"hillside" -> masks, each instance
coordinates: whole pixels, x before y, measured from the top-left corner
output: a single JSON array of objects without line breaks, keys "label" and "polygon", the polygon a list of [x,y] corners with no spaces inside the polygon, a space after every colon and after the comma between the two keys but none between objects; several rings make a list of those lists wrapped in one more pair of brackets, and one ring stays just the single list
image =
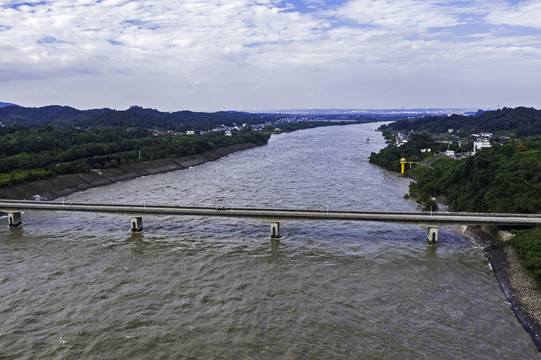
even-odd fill
[{"label": "hillside", "polygon": [[[197,128],[203,129],[224,124],[230,126],[234,123],[246,123],[250,124],[262,122],[263,115],[238,112],[224,112],[208,113],[185,111],[180,111],[171,113],[134,106],[126,110],[114,110],[106,108],[87,110],[80,110],[67,106],[50,105],[45,107],[33,108],[14,106],[8,106],[0,108],[0,121],[5,125],[45,126],[50,124],[55,126],[70,127],[81,127],[120,126],[137,126],[149,128],[159,128],[177,130],[193,129],[196,122],[199,126]],[[276,117],[268,115],[269,120]]]},{"label": "hillside", "polygon": [[533,108],[518,107],[516,108],[505,108],[493,111],[480,111],[476,114],[472,116],[459,115],[443,116],[433,116],[409,120],[400,120],[389,125],[389,129],[396,131],[422,131],[434,134],[446,133],[450,129],[465,135],[473,133],[487,132],[491,132],[495,134],[505,134],[509,136],[516,137],[535,135],[541,134],[541,110],[537,110]]},{"label": "hillside", "polygon": [[50,105],[45,107],[33,108],[14,106],[0,107],[0,123],[6,126],[13,125],[21,125],[33,127],[43,127],[50,125],[57,127],[78,127],[82,128],[118,126],[125,127],[137,127],[172,130],[176,131],[199,130],[209,130],[217,127],[228,126],[228,127],[272,123],[289,123],[326,121],[330,120],[367,122],[398,119],[404,117],[400,115],[383,115],[367,113],[339,114],[309,114],[255,113],[232,111],[221,111],[212,113],[188,111],[164,112],[154,109],[143,108],[139,106],[133,106],[126,110],[115,110],[106,108],[87,110],[80,110],[67,106]]},{"label": "hillside", "polygon": [[17,125],[0,128],[0,187],[10,186],[23,182],[65,174],[84,173],[92,169],[112,168],[122,164],[192,155],[217,148],[236,144],[249,143],[260,145],[266,144],[270,136],[270,132],[260,132],[252,131],[248,128],[232,133],[228,136],[222,131],[217,131],[204,135],[183,136],[170,134],[156,135],[144,128],[108,127],[99,127],[83,129],[73,127],[59,128],[50,125],[43,128]]},{"label": "hillside", "polygon": [[532,214],[541,213],[541,144],[533,143],[525,143],[527,150],[520,151],[514,143],[510,143],[503,145],[494,144],[491,148],[481,150],[476,155],[458,161],[445,157],[438,158],[428,166],[418,166],[413,168],[408,173],[418,181],[410,183],[410,195],[423,199],[438,196],[443,196],[453,211],[508,213],[528,213]]}]

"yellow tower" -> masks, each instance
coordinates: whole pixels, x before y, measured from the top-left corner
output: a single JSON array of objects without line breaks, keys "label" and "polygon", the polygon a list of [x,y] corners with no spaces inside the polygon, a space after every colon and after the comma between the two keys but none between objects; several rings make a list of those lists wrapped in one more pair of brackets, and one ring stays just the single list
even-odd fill
[{"label": "yellow tower", "polygon": [[401,168],[401,174],[404,174],[405,170],[406,159],[405,158],[401,158],[400,160]]}]

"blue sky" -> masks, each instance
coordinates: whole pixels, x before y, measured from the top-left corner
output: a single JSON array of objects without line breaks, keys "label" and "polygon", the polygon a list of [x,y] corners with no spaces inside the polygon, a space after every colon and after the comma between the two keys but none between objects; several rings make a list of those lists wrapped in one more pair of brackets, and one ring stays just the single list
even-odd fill
[{"label": "blue sky", "polygon": [[292,1],[270,0],[166,0],[101,0],[13,1],[0,0],[0,100],[25,106],[68,105],[83,109],[103,107],[124,109],[134,104],[169,111],[185,109],[200,111],[231,110],[261,110],[299,108],[396,108],[441,107],[486,108],[525,106],[541,107],[541,0],[519,1],[494,0],[448,1],[426,0],[300,0]]}]

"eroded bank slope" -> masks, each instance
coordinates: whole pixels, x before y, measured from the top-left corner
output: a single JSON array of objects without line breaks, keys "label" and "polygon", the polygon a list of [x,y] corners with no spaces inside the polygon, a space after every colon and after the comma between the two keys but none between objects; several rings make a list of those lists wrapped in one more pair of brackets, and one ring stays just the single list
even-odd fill
[{"label": "eroded bank slope", "polygon": [[37,195],[44,199],[50,200],[66,196],[73,193],[132,179],[142,176],[150,175],[185,169],[194,166],[218,159],[230,153],[257,147],[254,143],[241,143],[218,148],[198,154],[174,158],[119,165],[118,167],[106,169],[94,170],[85,173],[62,175],[52,178],[44,179],[17,185],[7,188],[0,188],[0,198],[26,200],[32,199]]},{"label": "eroded bank slope", "polygon": [[474,226],[467,229],[466,234],[473,237],[485,246],[485,252],[500,284],[509,301],[513,311],[540,350],[541,352],[541,294],[537,287],[536,281],[532,275],[525,272],[522,268],[520,259],[516,251],[510,243],[510,236],[504,234],[495,227],[487,226]]}]

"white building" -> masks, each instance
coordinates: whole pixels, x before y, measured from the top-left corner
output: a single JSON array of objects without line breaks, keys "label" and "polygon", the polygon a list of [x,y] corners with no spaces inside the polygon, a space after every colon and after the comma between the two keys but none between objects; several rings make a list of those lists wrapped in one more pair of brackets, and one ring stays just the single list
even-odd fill
[{"label": "white building", "polygon": [[474,143],[473,150],[472,154],[475,154],[477,150],[479,150],[483,148],[487,148],[491,147],[491,144],[488,138],[482,137],[478,137]]}]

